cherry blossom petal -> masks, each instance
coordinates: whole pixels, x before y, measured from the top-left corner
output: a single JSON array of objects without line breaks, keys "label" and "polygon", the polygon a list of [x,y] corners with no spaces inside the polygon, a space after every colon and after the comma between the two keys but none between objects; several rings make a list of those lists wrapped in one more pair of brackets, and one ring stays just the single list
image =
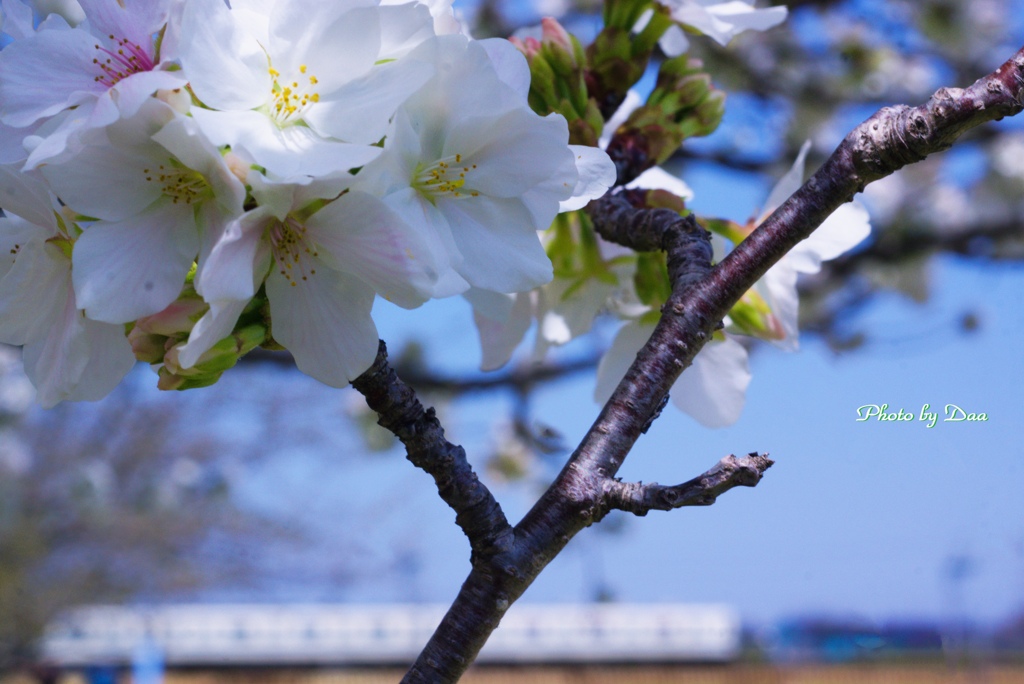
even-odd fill
[{"label": "cherry blossom petal", "polygon": [[20,246],[13,264],[0,280],[0,340],[7,344],[24,345],[46,338],[63,308],[68,295],[67,281],[69,270],[67,260],[59,252],[58,248],[37,239]]},{"label": "cherry blossom petal", "polygon": [[260,43],[241,26],[222,0],[188,0],[182,16],[181,34],[190,38],[182,44],[180,58],[184,72],[188,74],[191,85],[197,96],[206,106],[220,110],[249,110],[264,104],[272,86],[267,55]]},{"label": "cherry blossom petal", "polygon": [[724,342],[712,340],[703,347],[690,367],[684,371],[672,388],[671,395],[673,404],[706,427],[715,428],[730,426],[739,419],[745,402],[745,393],[751,379],[747,350],[737,341],[727,336]]},{"label": "cherry blossom petal", "polygon": [[448,265],[444,255],[423,232],[410,226],[378,198],[360,191],[352,191],[318,211],[306,223],[309,238],[321,249],[320,257],[333,268],[360,277],[388,300],[405,308],[415,308],[430,298],[435,284]]},{"label": "cherry blossom petal", "polygon": [[642,324],[637,321],[630,321],[620,328],[611,345],[601,359],[598,366],[594,398],[597,403],[602,404],[607,402],[633,362],[637,354],[650,337],[654,330],[654,325]]},{"label": "cherry blossom petal", "polygon": [[192,115],[202,130],[214,144],[240,147],[250,154],[257,163],[280,177],[287,178],[301,175],[320,176],[363,166],[381,153],[380,148],[368,145],[345,143],[324,138],[307,126],[278,127],[267,116],[255,111],[236,111],[222,112],[194,109]]},{"label": "cherry blossom petal", "polygon": [[458,249],[464,260],[460,273],[474,287],[501,292],[517,292],[529,290],[552,279],[552,266],[533,227],[533,218],[521,201],[514,199],[490,199],[482,203],[470,199],[464,202],[454,201],[446,203],[442,210],[447,218]]},{"label": "cherry blossom petal", "polygon": [[432,65],[407,59],[375,66],[369,74],[344,84],[329,94],[322,94],[319,106],[311,108],[305,117],[306,121],[322,135],[353,142],[375,143],[385,136],[390,120],[399,106],[409,95],[428,81],[433,74]]},{"label": "cherry blossom petal", "polygon": [[224,300],[247,300],[254,296],[270,266],[270,252],[263,235],[269,222],[275,219],[266,207],[258,207],[229,224],[207,258],[202,261],[196,274],[195,285],[197,292],[209,302]]},{"label": "cherry blossom petal", "polygon": [[[481,370],[486,371],[494,370],[506,364],[532,324],[534,305],[536,294],[532,292],[523,292],[511,295],[480,290],[472,290],[472,295],[466,294],[474,308],[474,320],[479,335],[482,353]],[[507,307],[509,309],[502,315],[494,315],[495,309]],[[503,305],[497,306],[490,299],[501,301]]]},{"label": "cherry blossom petal", "polygon": [[44,408],[50,408],[62,401],[96,401],[108,395],[135,365],[135,359],[124,332],[124,326],[103,323],[87,319],[73,305],[73,299],[69,297],[61,325],[54,326],[52,334],[43,341],[25,346],[23,358],[27,375],[38,391],[37,399]]},{"label": "cherry blossom petal", "polygon": [[210,310],[197,321],[190,334],[187,342],[178,349],[178,362],[182,369],[192,368],[199,360],[201,356],[221,340],[231,335],[238,320],[245,308],[249,303],[248,298],[239,300],[222,300],[210,302]]},{"label": "cherry blossom petal", "polygon": [[266,284],[273,320],[273,338],[291,352],[300,370],[330,386],[344,387],[366,370],[376,357],[378,342],[377,330],[370,315],[375,295],[373,289],[359,278],[324,268],[319,277],[293,284],[275,272],[268,277]]},{"label": "cherry blossom petal", "polygon": [[92,225],[78,238],[73,253],[75,291],[79,304],[91,319],[113,323],[123,323],[161,311],[177,297],[196,256],[199,246],[199,237],[191,208],[187,206],[170,207],[170,200],[162,200],[144,211],[121,222]]},{"label": "cherry blossom petal", "polygon": [[92,63],[95,53],[96,39],[83,29],[41,31],[29,38],[11,43],[0,52],[0,122],[15,127],[23,127],[105,93],[109,87],[96,80],[98,71]]}]

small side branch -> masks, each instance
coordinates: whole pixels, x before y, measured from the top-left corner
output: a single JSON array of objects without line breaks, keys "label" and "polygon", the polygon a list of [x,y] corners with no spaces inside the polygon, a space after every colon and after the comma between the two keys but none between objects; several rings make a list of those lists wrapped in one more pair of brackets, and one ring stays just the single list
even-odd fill
[{"label": "small side branch", "polygon": [[351,384],[365,397],[369,407],[380,415],[378,423],[396,435],[407,449],[407,459],[433,477],[441,497],[456,513],[456,522],[469,539],[474,557],[489,556],[511,544],[512,530],[500,506],[486,486],[479,479],[469,463],[462,447],[448,442],[432,408],[424,409],[411,388],[400,380],[388,363],[386,344],[380,340],[378,353],[373,365]]},{"label": "small side branch", "polygon": [[719,495],[737,486],[755,487],[766,470],[775,463],[765,454],[752,453],[744,457],[726,456],[704,474],[687,482],[673,486],[665,486],[654,483],[626,483],[613,479],[607,480],[604,490],[604,502],[607,510],[623,510],[643,517],[651,510],[666,511],[687,506],[706,506],[714,503]]}]

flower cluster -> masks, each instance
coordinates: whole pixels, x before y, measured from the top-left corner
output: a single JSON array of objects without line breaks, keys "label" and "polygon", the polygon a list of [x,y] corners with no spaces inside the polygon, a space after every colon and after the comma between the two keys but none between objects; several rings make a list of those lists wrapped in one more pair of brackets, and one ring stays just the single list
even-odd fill
[{"label": "flower cluster", "polygon": [[553,268],[537,233],[561,212],[579,208],[614,184],[615,170],[602,150],[570,144],[566,117],[534,113],[529,104],[530,72],[525,58],[507,40],[472,40],[461,32],[448,3],[382,0],[202,0],[79,0],[85,19],[75,26],[56,14],[35,23],[28,4],[4,0],[2,29],[10,40],[0,53],[0,234],[7,259],[0,261],[0,342],[24,346],[25,368],[45,406],[67,399],[95,399],[111,391],[138,358],[157,365],[164,389],[207,385],[255,345],[286,347],[302,371],[330,385],[343,386],[371,365],[378,345],[371,309],[378,294],[405,308],[460,293],[486,297],[529,291],[551,280]]}]

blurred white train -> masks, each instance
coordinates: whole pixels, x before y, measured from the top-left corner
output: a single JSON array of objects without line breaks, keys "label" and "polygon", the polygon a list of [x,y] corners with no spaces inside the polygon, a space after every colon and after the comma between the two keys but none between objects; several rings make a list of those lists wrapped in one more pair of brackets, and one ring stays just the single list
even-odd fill
[{"label": "blurred white train", "polygon": [[[127,665],[141,645],[158,649],[167,667],[376,665],[407,664],[417,656],[444,614],[447,607],[430,605],[209,605],[95,606],[74,609],[50,626],[42,645],[44,660],[61,667],[74,668],[100,664]],[[673,662],[724,662],[737,658],[741,645],[740,618],[732,608],[716,605],[633,604],[526,604],[513,605],[483,650],[478,661],[494,663]]]}]

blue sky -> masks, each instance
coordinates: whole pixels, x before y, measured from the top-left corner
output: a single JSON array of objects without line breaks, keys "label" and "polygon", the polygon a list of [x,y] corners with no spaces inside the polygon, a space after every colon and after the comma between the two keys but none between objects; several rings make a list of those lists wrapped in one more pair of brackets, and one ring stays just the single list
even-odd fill
[{"label": "blue sky", "polygon": [[[951,259],[934,264],[935,296],[924,306],[889,297],[862,315],[883,342],[838,357],[817,340],[805,338],[800,352],[788,355],[767,346],[754,354],[747,405],[737,426],[712,431],[669,409],[635,448],[621,472],[625,478],[670,483],[696,476],[728,452],[769,451],[777,462],[757,489],[733,490],[712,507],[620,519],[615,535],[597,526],[581,533],[526,594],[526,601],[587,601],[603,586],[619,600],[717,602],[734,604],[747,620],[763,625],[792,615],[825,614],[884,619],[944,619],[956,612],[984,622],[999,621],[1024,608],[1024,501],[1019,492],[1024,454],[1016,439],[1024,414],[1017,390],[1024,380],[1017,337],[1024,328],[1020,299],[1024,268],[986,267]],[[282,600],[340,599],[356,601],[450,601],[468,569],[468,547],[428,478],[396,455],[357,455],[358,439],[340,435],[341,455],[311,446],[261,462],[244,479],[252,504],[277,510],[285,519],[304,519],[323,536],[305,559],[348,553],[355,544],[366,566],[383,568],[332,585],[277,586]],[[383,307],[377,310],[382,336],[396,343],[412,334],[425,340],[444,368],[465,370],[478,356],[467,305],[455,300],[432,303],[412,313]],[[564,433],[567,442],[577,442],[596,415],[591,378],[585,375],[546,386],[536,394],[534,416]],[[461,400],[442,414],[451,439],[463,443],[479,469],[494,440],[493,424],[507,414],[510,399],[498,393]],[[986,423],[889,423],[856,421],[858,406],[885,403],[917,414],[925,402],[941,409],[948,402],[989,416]],[[518,519],[533,502],[544,467],[531,483],[491,483],[510,518]],[[973,570],[957,590],[964,598],[954,604],[946,570],[952,556],[969,556]],[[971,336],[956,332],[951,322],[970,306],[979,310],[983,327]],[[297,394],[318,389],[312,381],[298,380]],[[406,573],[396,573],[391,565],[399,556]]]}]

